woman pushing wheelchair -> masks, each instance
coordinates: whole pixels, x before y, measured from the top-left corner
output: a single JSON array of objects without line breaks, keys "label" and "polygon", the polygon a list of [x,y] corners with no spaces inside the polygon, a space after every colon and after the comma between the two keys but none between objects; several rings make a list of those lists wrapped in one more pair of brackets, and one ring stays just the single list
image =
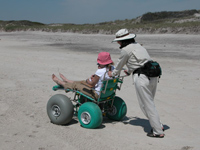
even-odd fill
[{"label": "woman pushing wheelchair", "polygon": [[164,132],[163,134],[164,129],[162,124],[154,103],[154,98],[158,81],[158,78],[161,74],[161,69],[158,63],[157,62],[153,62],[148,53],[147,50],[138,43],[135,40],[136,35],[134,34],[130,34],[127,29],[121,29],[116,33],[116,37],[113,42],[117,42],[120,46],[121,52],[121,54],[115,67],[116,67],[113,71],[109,71],[109,73],[108,73],[110,77],[118,75],[122,69],[124,65],[126,65],[128,69],[128,70],[124,72],[128,75],[132,74],[132,78],[134,83],[140,107],[144,114],[149,120],[150,124],[152,128],[150,133],[147,134],[147,136],[152,137],[163,138],[164,136]]}]

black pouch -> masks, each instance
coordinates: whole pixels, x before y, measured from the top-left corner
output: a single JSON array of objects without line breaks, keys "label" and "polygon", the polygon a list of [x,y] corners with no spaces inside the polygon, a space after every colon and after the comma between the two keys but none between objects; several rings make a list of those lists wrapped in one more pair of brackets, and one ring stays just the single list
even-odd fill
[{"label": "black pouch", "polygon": [[143,74],[144,74],[148,77],[160,77],[162,74],[162,70],[159,64],[160,63],[158,63],[155,61],[148,61],[148,62],[144,64],[144,65],[141,69]]}]

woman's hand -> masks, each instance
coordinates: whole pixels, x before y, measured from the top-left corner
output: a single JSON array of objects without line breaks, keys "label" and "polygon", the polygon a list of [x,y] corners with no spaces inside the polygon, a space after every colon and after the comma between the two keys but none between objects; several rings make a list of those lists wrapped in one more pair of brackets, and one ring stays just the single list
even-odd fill
[{"label": "woman's hand", "polygon": [[93,81],[95,76],[96,75],[91,75],[90,79]]},{"label": "woman's hand", "polygon": [[98,82],[100,77],[96,75],[91,75],[91,77],[90,78],[86,80],[86,82],[94,87]]},{"label": "woman's hand", "polygon": [[112,77],[112,71],[108,71],[108,76],[111,77]]},{"label": "woman's hand", "polygon": [[124,70],[124,73],[129,76],[130,74],[130,72],[129,74],[127,70]]}]

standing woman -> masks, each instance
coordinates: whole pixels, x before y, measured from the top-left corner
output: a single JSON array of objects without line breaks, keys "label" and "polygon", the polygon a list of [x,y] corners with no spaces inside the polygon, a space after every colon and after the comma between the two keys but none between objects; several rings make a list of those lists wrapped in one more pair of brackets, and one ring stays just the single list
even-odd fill
[{"label": "standing woman", "polygon": [[153,76],[148,74],[148,69],[145,64],[148,62],[152,61],[146,49],[139,44],[135,40],[136,35],[134,34],[129,34],[128,30],[126,29],[121,29],[116,33],[116,37],[113,42],[117,42],[120,46],[121,52],[121,54],[116,65],[116,67],[113,71],[108,73],[110,77],[114,76],[119,75],[119,74],[125,64],[127,67],[129,69],[124,72],[128,75],[132,74],[133,72],[132,78],[135,86],[136,92],[140,107],[144,114],[149,120],[150,124],[152,128],[151,132],[146,135],[150,137],[156,137],[161,138],[165,137],[163,132],[164,130],[163,126],[160,121],[160,118],[156,109],[154,102],[154,98],[158,81],[158,75],[153,75]]}]

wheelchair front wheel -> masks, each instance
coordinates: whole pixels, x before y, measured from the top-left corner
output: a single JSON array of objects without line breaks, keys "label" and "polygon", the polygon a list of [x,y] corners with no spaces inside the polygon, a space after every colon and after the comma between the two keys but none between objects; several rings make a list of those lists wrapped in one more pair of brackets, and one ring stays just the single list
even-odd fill
[{"label": "wheelchair front wheel", "polygon": [[87,102],[83,104],[82,104],[79,109],[78,112],[78,118],[80,123],[82,127],[87,128],[93,129],[98,127],[102,124],[103,116],[102,118],[102,113],[98,105],[92,102]]}]

